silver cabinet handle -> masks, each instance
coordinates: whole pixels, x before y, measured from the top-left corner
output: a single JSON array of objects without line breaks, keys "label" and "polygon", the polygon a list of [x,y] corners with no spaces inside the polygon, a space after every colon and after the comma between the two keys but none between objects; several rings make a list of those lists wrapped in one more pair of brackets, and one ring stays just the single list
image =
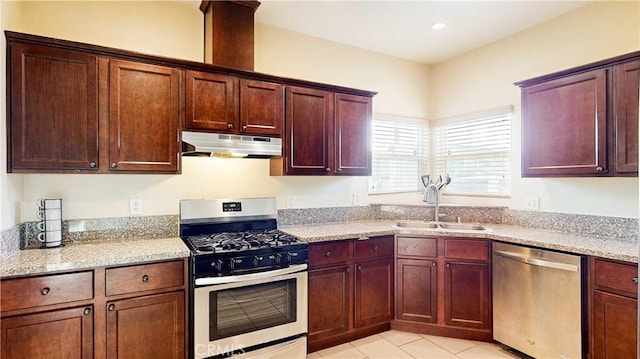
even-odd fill
[{"label": "silver cabinet handle", "polygon": [[330,166],[329,168],[328,166],[326,169],[327,172],[330,172],[331,170]]},{"label": "silver cabinet handle", "polygon": [[89,315],[91,312],[91,308],[88,307],[84,309],[83,312],[84,315]]},{"label": "silver cabinet handle", "polygon": [[115,305],[113,304],[109,304],[108,307],[108,311],[114,311],[115,309]]},{"label": "silver cabinet handle", "polygon": [[603,172],[604,170],[605,169],[601,166],[597,166],[599,167],[596,167],[596,171],[599,172]]},{"label": "silver cabinet handle", "polygon": [[326,257],[330,257],[332,255],[332,251],[327,251],[325,255]]},{"label": "silver cabinet handle", "polygon": [[435,266],[438,264],[436,262],[432,262],[432,266],[436,267]]},{"label": "silver cabinet handle", "polygon": [[337,171],[337,172],[341,172],[342,170],[342,168],[338,168]]},{"label": "silver cabinet handle", "polygon": [[46,287],[42,288],[40,292],[41,294],[41,295],[45,296],[49,294],[51,290],[50,289],[49,287]]},{"label": "silver cabinet handle", "polygon": [[350,269],[348,266],[346,269],[346,273],[350,273]]},{"label": "silver cabinet handle", "polygon": [[242,131],[247,131],[247,126],[245,125],[242,126]]},{"label": "silver cabinet handle", "polygon": [[146,282],[145,283],[149,281],[149,276],[145,274],[145,275],[142,276],[142,282]]},{"label": "silver cabinet handle", "polygon": [[111,168],[116,168],[117,167],[117,163],[113,162],[111,164]]},{"label": "silver cabinet handle", "polygon": [[633,283],[638,284],[638,277],[633,277],[632,280]]},{"label": "silver cabinet handle", "polygon": [[229,129],[233,129],[233,124],[229,123],[227,125],[228,130]]},{"label": "silver cabinet handle", "polygon": [[362,266],[360,265],[358,265],[357,268],[360,272],[362,270]]},{"label": "silver cabinet handle", "polygon": [[378,247],[377,245],[373,247],[374,252],[375,251],[378,251],[379,249],[379,245]]},{"label": "silver cabinet handle", "polygon": [[90,168],[96,168],[97,166],[96,162],[91,162],[89,165]]}]

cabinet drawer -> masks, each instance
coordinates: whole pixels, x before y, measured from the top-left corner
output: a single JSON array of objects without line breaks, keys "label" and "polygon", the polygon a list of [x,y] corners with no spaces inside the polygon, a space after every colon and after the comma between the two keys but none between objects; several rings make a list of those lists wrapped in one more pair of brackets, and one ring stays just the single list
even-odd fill
[{"label": "cabinet drawer", "polygon": [[56,304],[89,299],[93,298],[93,271],[34,277],[3,280],[0,286],[1,310],[4,311]]},{"label": "cabinet drawer", "polygon": [[594,259],[594,266],[595,286],[605,291],[622,292],[628,296],[637,298],[638,290],[637,277],[638,279],[638,269],[637,265],[620,263],[599,259]]},{"label": "cabinet drawer", "polygon": [[309,268],[324,266],[332,264],[347,263],[352,259],[352,241],[334,241],[332,242],[327,242],[320,244],[313,244],[308,246],[309,264]]},{"label": "cabinet drawer", "polygon": [[397,256],[414,257],[437,257],[437,238],[415,237],[411,237],[397,236]]},{"label": "cabinet drawer", "polygon": [[173,262],[158,263],[138,265],[126,267],[112,268],[106,270],[106,294],[107,296],[166,288],[175,287],[184,285],[184,272],[183,261],[171,261]]},{"label": "cabinet drawer", "polygon": [[382,236],[378,237],[374,237],[366,240],[357,240],[355,243],[355,257],[356,261],[363,260],[381,258],[392,258],[393,254],[393,236]]},{"label": "cabinet drawer", "polygon": [[445,258],[458,259],[477,260],[488,261],[490,253],[489,242],[485,240],[451,239],[445,239]]}]

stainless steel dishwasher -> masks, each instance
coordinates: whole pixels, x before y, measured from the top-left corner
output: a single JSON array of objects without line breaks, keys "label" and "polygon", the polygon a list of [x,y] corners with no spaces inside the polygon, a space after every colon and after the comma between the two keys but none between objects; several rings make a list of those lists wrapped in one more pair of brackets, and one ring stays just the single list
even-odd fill
[{"label": "stainless steel dishwasher", "polygon": [[494,340],[535,358],[551,358],[574,359],[586,357],[587,350],[583,306],[585,302],[585,292],[581,286],[585,260],[583,256],[567,254],[516,245],[494,242],[493,247],[493,322]]}]

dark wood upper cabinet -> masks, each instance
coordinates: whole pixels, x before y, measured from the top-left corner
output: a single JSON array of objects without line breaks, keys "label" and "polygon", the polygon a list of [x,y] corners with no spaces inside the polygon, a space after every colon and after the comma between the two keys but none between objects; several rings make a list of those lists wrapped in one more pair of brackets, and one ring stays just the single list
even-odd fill
[{"label": "dark wood upper cabinet", "polygon": [[173,173],[178,172],[180,155],[179,149],[180,101],[181,72],[177,69],[173,68],[119,60],[110,60],[109,89],[110,171],[149,171]]},{"label": "dark wood upper cabinet", "polygon": [[240,79],[240,133],[281,137],[284,119],[284,88],[281,84],[244,79]]},{"label": "dark wood upper cabinet", "polygon": [[371,175],[371,148],[370,129],[372,117],[372,99],[368,97],[340,94],[335,94],[336,113],[335,124],[335,166],[336,170],[339,174],[352,175]]},{"label": "dark wood upper cabinet", "polygon": [[64,170],[81,170],[96,171],[99,163],[98,149],[98,65],[97,56],[81,52],[36,45],[15,43],[10,45],[9,78],[10,100],[8,146],[8,172]]},{"label": "dark wood upper cabinet", "polygon": [[606,109],[607,93],[607,70],[596,70],[590,72],[556,80],[523,89],[522,94],[522,123],[523,138],[522,157],[523,175],[563,174],[568,175],[593,175],[607,172],[607,113]]},{"label": "dark wood upper cabinet", "polygon": [[185,129],[208,130],[215,132],[232,133],[238,128],[238,80],[235,76],[187,70],[186,73],[186,102]]},{"label": "dark wood upper cabinet", "polygon": [[286,91],[286,107],[284,149],[284,157],[273,161],[284,161],[284,174],[295,175],[322,175],[332,171],[331,166],[333,155],[329,150],[333,143],[334,97],[333,93],[320,90],[306,88],[288,87]]},{"label": "dark wood upper cabinet", "polygon": [[270,136],[281,137],[284,119],[284,88],[280,84],[239,78],[235,76],[186,70],[186,112],[184,128],[188,130],[248,135]]},{"label": "dark wood upper cabinet", "polygon": [[638,137],[639,97],[638,93],[640,88],[640,60],[636,60],[618,65],[614,67],[614,80],[615,88],[614,97],[615,101],[614,108],[615,137],[617,146],[616,151],[616,173],[622,175],[637,175],[638,169]]},{"label": "dark wood upper cabinet", "polygon": [[370,130],[372,101],[371,97],[351,95],[303,87],[287,87],[285,93],[286,98],[284,152],[283,159],[272,159],[271,168],[271,175],[371,175],[371,155]]},{"label": "dark wood upper cabinet", "polygon": [[632,176],[637,174],[638,144],[637,146],[639,63],[640,53],[634,53],[517,83],[522,89],[522,176],[527,177],[564,176],[611,176],[615,175]]}]

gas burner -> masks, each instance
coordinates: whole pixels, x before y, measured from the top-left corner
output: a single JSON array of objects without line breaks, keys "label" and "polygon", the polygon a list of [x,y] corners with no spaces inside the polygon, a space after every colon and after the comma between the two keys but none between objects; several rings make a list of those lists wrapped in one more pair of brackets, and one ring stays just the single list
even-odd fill
[{"label": "gas burner", "polygon": [[225,232],[206,235],[194,236],[186,238],[192,245],[197,250],[201,252],[212,252],[216,253],[233,251],[248,250],[267,247],[278,247],[291,244],[298,242],[296,238],[276,229],[271,230],[253,230],[238,232]]}]

